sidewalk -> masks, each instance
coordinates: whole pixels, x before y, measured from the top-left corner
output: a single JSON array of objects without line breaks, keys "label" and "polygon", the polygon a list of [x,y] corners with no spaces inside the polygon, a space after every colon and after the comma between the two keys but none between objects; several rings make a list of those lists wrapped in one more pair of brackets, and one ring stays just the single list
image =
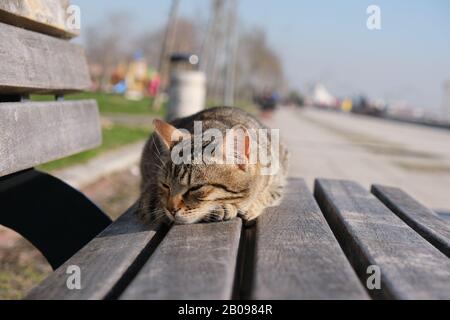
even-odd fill
[{"label": "sidewalk", "polygon": [[143,127],[150,128],[153,126],[152,123],[155,117],[151,115],[142,115],[126,114],[120,113],[116,114],[112,113],[103,113],[100,117],[104,120],[109,121],[115,124],[122,125],[138,127]]},{"label": "sidewalk", "polygon": [[374,183],[400,187],[427,206],[433,209],[450,212],[450,141],[450,131],[419,126],[385,121],[381,119],[309,109],[304,110],[284,108],[275,114],[273,119],[267,122],[270,127],[281,129],[281,136],[291,153],[290,170],[291,176],[304,178],[312,190],[315,178],[322,177],[355,180],[367,188]]},{"label": "sidewalk", "polygon": [[113,150],[107,152],[91,160],[86,163],[59,170],[52,172],[53,175],[75,188],[80,189],[89,185],[97,181],[104,176],[108,175],[128,169],[139,163],[142,151],[146,141],[140,141],[140,142],[129,145]]}]

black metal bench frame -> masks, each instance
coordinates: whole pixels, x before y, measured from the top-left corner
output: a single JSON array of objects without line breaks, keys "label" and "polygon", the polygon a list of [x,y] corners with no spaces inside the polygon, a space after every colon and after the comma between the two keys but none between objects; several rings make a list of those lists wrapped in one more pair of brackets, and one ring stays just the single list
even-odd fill
[{"label": "black metal bench frame", "polygon": [[53,176],[31,169],[0,178],[0,201],[1,207],[0,224],[5,226],[17,232],[33,244],[43,254],[55,270],[77,252],[111,223],[111,219],[81,193]]}]

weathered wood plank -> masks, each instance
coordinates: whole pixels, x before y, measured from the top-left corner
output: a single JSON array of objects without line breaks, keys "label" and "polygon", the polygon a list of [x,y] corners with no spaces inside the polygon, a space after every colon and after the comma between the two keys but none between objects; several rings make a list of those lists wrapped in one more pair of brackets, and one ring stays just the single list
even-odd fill
[{"label": "weathered wood plank", "polygon": [[450,226],[439,217],[436,213],[422,205],[402,190],[396,188],[378,185],[374,185],[372,188],[372,193],[407,224],[426,239],[432,244],[450,258]]},{"label": "weathered wood plank", "polygon": [[6,103],[0,103],[0,177],[63,157],[96,147],[101,143],[101,133],[97,103],[93,100],[86,100],[82,101],[32,102]]},{"label": "weathered wood plank", "polygon": [[[127,283],[140,266],[151,254],[152,248],[164,234],[164,227],[153,225],[145,225],[139,221],[135,211],[135,206],[126,213],[110,226],[29,293],[26,299],[32,300],[36,299],[41,300],[59,299],[72,300],[94,300],[103,299],[114,296],[118,290]],[[79,266],[81,273],[81,290],[69,290],[66,283],[69,276],[66,272],[69,266]]]},{"label": "weathered wood plank", "polygon": [[0,22],[2,22],[38,32],[64,38],[71,38],[79,34],[79,30],[71,30],[66,22],[69,16],[67,10],[70,4],[70,0],[2,0],[0,3]]},{"label": "weathered wood plank", "polygon": [[315,194],[317,200],[340,243],[363,282],[368,279],[367,268],[372,265],[380,267],[381,273],[381,289],[369,291],[373,296],[379,298],[410,299],[450,299],[450,260],[442,253],[429,243],[387,208],[376,198],[355,182],[320,179],[316,181]]},{"label": "weathered wood plank", "polygon": [[311,193],[302,179],[290,180],[281,204],[277,207],[268,208],[264,214],[257,220],[256,229],[254,271],[254,278],[250,298],[255,299],[367,299],[368,295],[362,285],[340,247]]},{"label": "weathered wood plank", "polygon": [[0,94],[43,92],[51,92],[60,93],[85,90],[90,88],[91,82],[87,63],[83,49],[79,46],[70,42],[12,26],[0,23]]},{"label": "weathered wood plank", "polygon": [[178,225],[173,227],[160,245],[133,281],[124,292],[120,299],[143,299],[147,300],[170,299],[190,300],[225,299],[231,299],[232,295],[238,249],[241,230],[241,219],[236,219],[229,222],[210,224],[201,224],[185,226]]}]

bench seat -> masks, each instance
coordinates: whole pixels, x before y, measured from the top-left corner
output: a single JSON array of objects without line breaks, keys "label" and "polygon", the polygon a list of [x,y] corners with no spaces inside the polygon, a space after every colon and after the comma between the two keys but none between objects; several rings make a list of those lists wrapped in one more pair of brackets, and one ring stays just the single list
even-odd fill
[{"label": "bench seat", "polygon": [[[449,225],[405,194],[398,198],[399,189],[375,186],[372,194],[353,181],[317,179],[313,196],[302,179],[290,179],[282,205],[270,208],[251,226],[244,226],[240,219],[221,223],[181,226],[143,225],[138,221],[133,207],[29,293],[26,299],[200,299],[380,299],[450,299],[450,261],[446,255],[446,247],[440,244],[448,240]],[[66,283],[68,266],[78,266],[81,271],[81,290],[69,290]],[[371,290],[365,285],[371,274],[369,266],[378,266],[381,272],[381,287]],[[428,223],[434,237],[428,237],[420,228],[425,229]],[[399,204],[394,210],[385,205],[388,201]],[[414,210],[407,209],[410,202],[414,201]],[[398,213],[408,211],[408,219]],[[439,237],[440,242],[432,241]]]}]

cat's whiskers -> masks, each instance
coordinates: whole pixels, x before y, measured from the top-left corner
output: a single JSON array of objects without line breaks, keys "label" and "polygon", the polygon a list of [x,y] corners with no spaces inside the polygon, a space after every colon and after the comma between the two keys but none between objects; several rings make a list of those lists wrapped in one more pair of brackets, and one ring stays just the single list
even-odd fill
[{"label": "cat's whiskers", "polygon": [[147,209],[151,209],[153,206],[150,204],[145,204],[147,205],[143,205],[139,206],[139,209],[143,210]]},{"label": "cat's whiskers", "polygon": [[157,152],[154,152],[154,154],[157,158],[160,161],[161,165],[165,166],[165,163],[163,161],[160,156],[161,156],[161,154],[158,148],[157,148],[155,140],[153,138],[153,143],[155,147],[155,151]]},{"label": "cat's whiskers", "polygon": [[157,158],[157,160],[159,160],[161,165],[165,167],[166,166],[162,159],[156,154],[154,154]]},{"label": "cat's whiskers", "polygon": [[157,155],[161,155],[160,151],[157,146],[154,138],[153,140],[153,144],[157,153],[159,154]]},{"label": "cat's whiskers", "polygon": [[167,170],[165,164],[163,168],[161,165],[155,164],[154,164],[155,167],[165,173],[166,171]]},{"label": "cat's whiskers", "polygon": [[144,206],[140,206],[140,209],[144,210],[149,209],[150,209],[150,213],[158,213],[163,212],[166,210],[163,208],[155,208],[154,205],[150,204],[148,204]]},{"label": "cat's whiskers", "polygon": [[165,215],[165,214],[158,217],[153,219],[152,222],[155,223],[159,222],[164,218],[169,218]]},{"label": "cat's whiskers", "polygon": [[154,214],[164,214],[165,212],[165,210],[163,209],[157,209],[152,212]]},{"label": "cat's whiskers", "polygon": [[162,209],[158,211],[154,211],[153,214],[154,214],[153,217],[152,222],[157,223],[155,222],[159,222],[163,218],[168,218],[165,212],[164,211],[166,210],[162,210]]}]

